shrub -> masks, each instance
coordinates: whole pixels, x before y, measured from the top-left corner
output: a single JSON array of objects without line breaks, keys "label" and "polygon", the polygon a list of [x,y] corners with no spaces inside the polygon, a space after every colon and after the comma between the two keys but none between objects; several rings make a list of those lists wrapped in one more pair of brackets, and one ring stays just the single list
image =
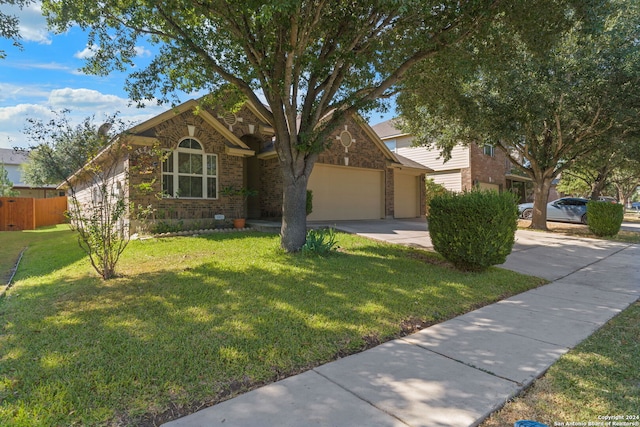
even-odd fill
[{"label": "shrub", "polygon": [[442,185],[437,183],[432,179],[428,178],[425,180],[426,196],[426,216],[428,219],[430,212],[430,203],[433,198],[439,195],[447,194],[449,190],[448,190]]},{"label": "shrub", "polygon": [[313,195],[312,190],[307,190],[306,193],[306,215],[308,216],[312,213],[313,209]]},{"label": "shrub", "polygon": [[461,270],[481,271],[492,265],[504,263],[514,244],[518,213],[514,195],[508,192],[500,193],[474,190],[460,194],[447,193],[435,196],[430,203],[429,230],[435,250]]},{"label": "shrub", "polygon": [[614,236],[619,232],[624,216],[624,210],[622,204],[615,204],[607,202],[595,201],[589,201],[587,204],[587,210],[588,226],[591,232],[600,237],[607,236]]},{"label": "shrub", "polygon": [[335,233],[332,228],[327,228],[329,229],[309,230],[306,237],[306,241],[302,248],[302,252],[307,255],[311,255],[313,254],[323,256],[330,254],[333,251],[337,250],[337,242]]}]

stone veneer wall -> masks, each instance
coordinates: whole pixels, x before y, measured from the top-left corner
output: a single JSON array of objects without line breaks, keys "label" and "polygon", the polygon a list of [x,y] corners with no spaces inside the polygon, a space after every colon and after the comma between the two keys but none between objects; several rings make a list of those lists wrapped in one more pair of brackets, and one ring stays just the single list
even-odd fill
[{"label": "stone veneer wall", "polygon": [[[158,219],[189,220],[204,220],[213,219],[216,214],[223,214],[227,218],[235,218],[238,212],[244,212],[243,201],[238,197],[229,197],[221,194],[222,189],[228,186],[239,188],[244,186],[244,158],[225,154],[225,138],[201,118],[189,111],[178,115],[174,118],[161,123],[145,133],[145,135],[155,137],[159,140],[159,148],[173,150],[183,138],[189,137],[187,125],[194,125],[196,130],[193,138],[201,143],[206,154],[217,154],[218,170],[218,199],[161,198],[156,197],[161,193],[162,178],[161,173],[161,162],[157,160],[150,162],[151,166],[140,171],[133,169],[131,174],[130,185],[131,202],[136,209],[140,205],[143,209],[149,206],[155,211],[153,218]],[[235,115],[244,119],[231,127],[232,131],[239,138],[249,133],[249,125],[253,125],[256,133],[260,125],[246,107]],[[135,164],[144,162],[143,158],[151,156],[150,149],[145,147],[135,147],[131,156]],[[145,194],[138,189],[140,183],[151,183],[152,191]],[[264,140],[265,136],[252,134]],[[217,113],[213,110],[212,114],[217,118]]]}]

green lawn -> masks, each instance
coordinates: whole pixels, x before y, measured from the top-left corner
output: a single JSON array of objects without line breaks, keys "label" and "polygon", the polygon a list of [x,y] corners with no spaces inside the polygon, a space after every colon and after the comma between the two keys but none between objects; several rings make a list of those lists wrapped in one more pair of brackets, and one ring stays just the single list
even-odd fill
[{"label": "green lawn", "polygon": [[522,396],[509,403],[500,411],[490,417],[480,427],[495,427],[512,426],[516,420],[529,419],[544,423],[550,426],[578,424],[586,425],[604,421],[598,417],[609,416],[623,416],[616,422],[627,423],[617,425],[640,425],[640,302],[637,302],[563,357]]},{"label": "green lawn", "polygon": [[46,227],[36,230],[17,232],[0,232],[0,285],[4,285],[8,280],[21,251],[25,248],[32,245],[38,245],[42,242],[58,238],[60,234],[69,233],[67,224],[58,226]]},{"label": "green lawn", "polygon": [[279,249],[279,236],[259,233],[212,234],[205,237],[179,237],[131,242],[118,267],[123,277],[102,283],[79,250],[72,233],[52,229],[50,238],[29,245],[13,286],[0,304],[0,425],[23,426],[46,425],[148,425],[220,400],[368,347],[410,331],[415,326],[435,323],[544,283],[540,280],[493,267],[484,273],[462,273],[447,267],[437,255],[338,233],[340,251],[325,259],[286,254]]}]

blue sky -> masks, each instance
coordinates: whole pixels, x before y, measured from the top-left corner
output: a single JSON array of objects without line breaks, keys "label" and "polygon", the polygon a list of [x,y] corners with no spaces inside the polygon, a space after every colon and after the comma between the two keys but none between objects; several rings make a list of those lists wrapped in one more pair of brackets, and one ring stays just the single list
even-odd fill
[{"label": "blue sky", "polygon": [[[0,39],[0,50],[7,52],[7,57],[0,60],[0,148],[26,147],[32,143],[24,132],[27,117],[45,120],[51,117],[51,110],[71,109],[73,119],[79,122],[85,117],[94,115],[97,120],[118,111],[121,118],[131,122],[140,122],[165,111],[169,106],[159,106],[152,104],[142,109],[131,106],[124,88],[126,74],[113,73],[105,77],[84,74],[79,70],[83,65],[83,58],[90,53],[87,48],[87,36],[78,28],[72,28],[69,32],[58,35],[48,32],[38,4],[11,13],[20,16],[20,28],[23,50],[16,49],[9,40]],[[139,46],[136,65],[143,66],[150,60],[151,53],[148,47]],[[390,118],[390,113],[383,116],[379,113],[372,113],[370,123],[374,124]],[[183,94],[180,98],[182,102],[196,96]],[[1,5],[2,11],[12,11],[7,5]]]}]

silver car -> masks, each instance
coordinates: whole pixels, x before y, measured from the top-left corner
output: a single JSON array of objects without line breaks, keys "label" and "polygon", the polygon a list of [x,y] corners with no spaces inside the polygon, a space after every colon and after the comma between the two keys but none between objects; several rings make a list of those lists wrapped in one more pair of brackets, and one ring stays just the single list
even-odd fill
[{"label": "silver car", "polygon": [[[570,222],[587,224],[587,205],[588,199],[569,197],[565,197],[553,201],[547,204],[547,220],[549,221]],[[533,215],[533,203],[526,203],[518,205],[519,214],[522,219],[531,219]]]}]

